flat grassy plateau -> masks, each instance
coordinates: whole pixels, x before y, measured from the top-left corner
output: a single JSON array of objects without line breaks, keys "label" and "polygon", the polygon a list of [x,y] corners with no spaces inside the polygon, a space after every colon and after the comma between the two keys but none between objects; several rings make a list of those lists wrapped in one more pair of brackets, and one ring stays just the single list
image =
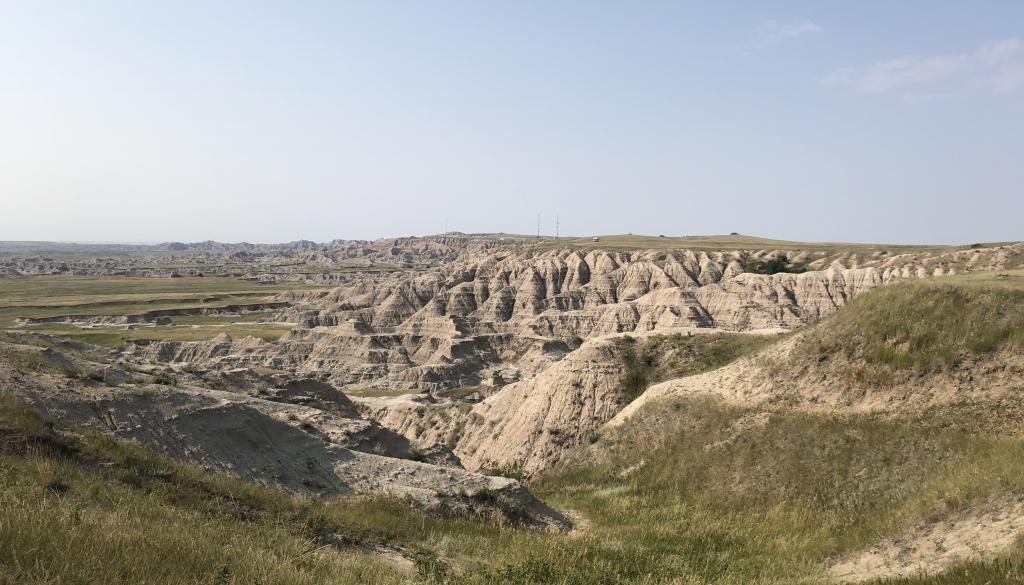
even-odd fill
[{"label": "flat grassy plateau", "polygon": [[[136,315],[156,310],[198,308],[208,309],[240,304],[257,303],[276,292],[324,288],[320,286],[306,286],[295,283],[264,285],[230,276],[211,277],[156,278],[107,276],[95,277],[60,276],[34,276],[0,279],[0,329],[14,329],[18,317],[40,318],[73,315],[99,316],[110,315]],[[261,318],[269,318],[271,314],[263,312],[233,316],[199,315],[175,316],[170,319],[176,326],[136,326],[129,331],[125,326],[93,327],[85,329],[72,324],[46,323],[24,326],[16,329],[71,337],[85,342],[106,346],[116,346],[128,341],[175,339],[186,341],[208,340],[221,333],[227,333],[233,337],[255,336],[275,341],[292,326],[279,323],[253,323]]]}]

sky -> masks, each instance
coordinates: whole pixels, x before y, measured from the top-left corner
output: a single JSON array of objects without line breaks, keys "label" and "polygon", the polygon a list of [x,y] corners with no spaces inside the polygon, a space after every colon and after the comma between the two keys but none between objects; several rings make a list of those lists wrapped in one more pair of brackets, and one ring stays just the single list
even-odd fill
[{"label": "sky", "polygon": [[662,2],[546,1],[198,2],[68,2],[0,0],[0,240],[279,242],[430,235],[446,231],[535,233],[539,214],[543,233],[578,236],[626,233],[673,236],[738,233],[788,240],[944,244],[1024,240],[1024,2],[1016,0]]}]

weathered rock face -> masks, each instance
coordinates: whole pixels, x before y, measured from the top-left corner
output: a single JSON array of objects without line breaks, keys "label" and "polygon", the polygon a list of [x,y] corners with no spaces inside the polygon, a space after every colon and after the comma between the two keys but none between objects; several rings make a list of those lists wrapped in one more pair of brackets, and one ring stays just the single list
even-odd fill
[{"label": "weathered rock face", "polygon": [[622,368],[613,352],[613,344],[609,337],[589,341],[535,377],[507,385],[476,405],[434,399],[428,395],[410,395],[392,398],[354,399],[367,408],[367,415],[406,437],[451,445],[467,469],[477,470],[496,466],[517,468],[527,474],[537,473],[553,465],[566,450],[584,441],[587,434],[611,418],[623,406],[615,387]]},{"label": "weathered rock face", "polygon": [[[22,378],[12,390],[45,412],[62,412],[70,423],[153,446],[156,451],[174,459],[191,461],[213,472],[227,473],[292,492],[311,492],[322,494],[388,493],[408,497],[422,507],[443,514],[458,514],[481,509],[508,520],[554,529],[569,527],[565,518],[532,496],[526,488],[514,480],[471,473],[456,465],[438,465],[408,459],[410,441],[369,420],[357,416],[342,418],[316,409],[199,387],[150,385],[129,388],[104,386],[79,387],[65,382],[49,382],[41,375],[28,383]],[[0,363],[0,380],[9,386],[11,374]],[[416,456],[417,460],[429,457],[427,448]],[[495,505],[498,498],[509,506]],[[310,391],[299,384],[295,390]],[[503,510],[514,510],[514,517]]]},{"label": "weathered rock face", "polygon": [[766,276],[740,273],[741,264],[734,260],[725,269],[705,255],[687,252],[659,261],[629,259],[629,255],[592,253],[582,258],[576,253],[460,261],[429,275],[340,288],[323,298],[292,310],[303,328],[345,326],[345,333],[371,334],[400,333],[440,335],[447,337],[476,336],[498,333],[526,336],[561,337],[592,337],[616,332],[647,331],[657,328],[708,327],[739,331],[761,328],[794,327],[845,304],[855,293],[882,284],[882,277],[874,268]]},{"label": "weathered rock face", "polygon": [[388,387],[436,390],[478,385],[509,366],[521,371],[509,358],[522,339],[555,339],[577,346],[583,340],[612,334],[704,328],[738,331],[793,328],[839,308],[860,292],[882,284],[883,278],[874,268],[834,270],[766,276],[739,272],[743,264],[731,256],[681,251],[669,253],[525,253],[519,256],[484,255],[464,258],[426,274],[366,280],[325,293],[280,295],[294,306],[283,308],[276,319],[298,324],[275,344],[251,338],[237,341],[222,337],[203,343],[158,342],[141,351],[142,357],[164,361],[197,363],[220,369],[258,366],[284,369],[322,380],[342,388]]},{"label": "weathered rock face", "polygon": [[467,468],[474,470],[493,465],[520,467],[525,473],[532,474],[546,469],[556,462],[564,451],[583,442],[588,431],[594,430],[616,413],[622,407],[616,388],[621,366],[611,350],[611,342],[607,339],[591,340],[534,378],[511,384],[472,408],[464,432],[455,450]]},{"label": "weathered rock face", "polygon": [[435,394],[462,387],[477,387],[481,403],[449,402],[428,397],[358,400],[372,417],[402,436],[449,444],[469,470],[498,465],[520,466],[528,473],[540,472],[621,408],[615,388],[620,371],[607,338],[627,333],[639,335],[701,330],[748,332],[789,330],[837,310],[858,294],[898,278],[917,277],[930,258],[865,260],[849,254],[815,261],[809,252],[786,252],[791,259],[804,259],[819,270],[798,274],[761,275],[743,272],[748,259],[774,259],[780,251],[699,252],[690,250],[586,253],[563,251],[509,253],[509,248],[462,255],[429,272],[369,277],[330,290],[280,294],[273,300],[292,305],[281,309],[276,320],[298,324],[275,344],[260,340],[220,338],[204,343],[160,342],[138,352],[143,358],[191,363],[213,370],[264,367],[282,369],[341,388],[393,388],[426,390]]},{"label": "weathered rock face", "polygon": [[[738,362],[720,371],[657,385],[632,404],[624,405],[617,387],[621,370],[612,339],[625,333],[640,336],[683,331],[770,331],[791,329],[837,310],[858,294],[891,281],[1002,265],[1023,246],[931,256],[927,254],[865,257],[786,251],[787,257],[817,270],[801,274],[754,275],[743,271],[749,259],[773,259],[783,251],[696,252],[691,250],[618,252],[526,251],[494,243],[436,239],[314,244],[300,241],[286,250],[221,250],[211,243],[209,253],[261,268],[261,279],[278,282],[299,276],[271,263],[283,253],[291,264],[322,267],[326,273],[306,277],[341,286],[328,290],[283,293],[261,305],[228,307],[232,313],[275,308],[274,321],[296,325],[277,342],[223,335],[204,342],[163,341],[103,354],[111,359],[134,359],[134,374],[152,376],[172,363],[193,365],[175,370],[181,386],[104,387],[47,389],[17,384],[16,391],[48,410],[65,410],[73,422],[153,445],[166,454],[290,490],[329,493],[388,492],[411,497],[425,507],[452,506],[443,512],[458,512],[485,504],[462,495],[496,490],[537,525],[564,526],[564,519],[531,496],[518,482],[470,473],[492,467],[513,467],[529,475],[543,472],[605,424],[615,424],[653,396],[684,392],[713,392],[747,400],[771,394],[773,381]],[[66,358],[98,383],[119,384],[130,376],[116,367]],[[342,390],[354,388],[405,388],[431,391],[392,398],[348,398]],[[330,269],[386,261],[410,271],[331,274]],[[70,273],[116,269],[116,263],[99,262],[93,267],[43,266],[40,270]],[[91,316],[59,318],[76,324],[132,323]],[[140,323],[171,315],[152,311]],[[209,389],[208,385],[239,390],[231,393]]]}]

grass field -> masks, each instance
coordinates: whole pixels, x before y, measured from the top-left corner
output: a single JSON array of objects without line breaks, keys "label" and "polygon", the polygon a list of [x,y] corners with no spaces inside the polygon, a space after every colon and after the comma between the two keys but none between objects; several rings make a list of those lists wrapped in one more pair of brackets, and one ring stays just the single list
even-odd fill
[{"label": "grass field", "polygon": [[171,321],[177,325],[199,325],[203,326],[218,325],[225,325],[233,323],[252,323],[261,319],[271,319],[275,316],[273,312],[268,311],[266,312],[261,312],[241,313],[229,316],[209,315],[179,315],[170,317]]},{"label": "grass field", "polygon": [[979,356],[999,350],[1024,347],[1024,269],[1005,271],[1002,279],[991,272],[961,275],[939,279],[918,279],[894,283],[858,296],[846,307],[806,332],[798,355],[816,363],[831,359],[845,365],[839,373],[844,377],[863,382],[891,384],[908,375],[942,371],[970,356]]},{"label": "grass field", "polygon": [[88,250],[61,249],[53,249],[49,242],[0,242],[0,259],[42,257],[51,258],[55,261],[87,261],[94,260],[99,257],[123,260],[133,260],[140,263],[160,258],[169,258],[181,253],[171,251],[139,250],[121,250],[105,248]]},{"label": "grass field", "polygon": [[[293,283],[284,285],[262,285],[232,277],[190,277],[171,279],[155,278],[43,276],[0,279],[0,328],[13,328],[17,317],[23,316],[39,318],[67,315],[134,315],[156,310],[198,307],[210,308],[234,304],[257,303],[276,292],[324,288]],[[252,335],[271,340],[279,339],[291,326],[278,323],[235,325],[231,322],[250,322],[273,316],[269,311],[235,316],[216,316],[194,315],[172,317],[172,322],[185,327],[138,327],[132,331],[120,327],[108,327],[85,330],[69,324],[49,323],[17,328],[57,335],[63,335],[105,346],[119,345],[128,340],[176,339],[194,341],[210,339],[223,332],[239,337]]]},{"label": "grass field", "polygon": [[265,295],[288,290],[304,290],[324,287],[305,285],[298,283],[274,284],[261,284],[229,276],[166,278],[154,278],[107,276],[97,277],[61,276],[33,276],[0,279],[0,297],[4,306],[45,306],[110,302],[165,300],[195,300],[226,295],[259,294]]},{"label": "grass field", "polygon": [[587,537],[609,552],[599,560],[653,575],[668,583],[675,576],[691,576],[693,582],[758,583],[791,582],[820,577],[829,560],[895,534],[912,521],[933,519],[1004,494],[1020,494],[1024,488],[1024,468],[1017,463],[1024,452],[1024,441],[990,436],[981,437],[958,430],[870,416],[831,416],[782,411],[769,413],[763,425],[745,423],[756,411],[727,406],[712,398],[671,400],[649,406],[623,428],[601,438],[582,458],[532,485],[535,493],[560,507],[578,510],[589,522]]}]

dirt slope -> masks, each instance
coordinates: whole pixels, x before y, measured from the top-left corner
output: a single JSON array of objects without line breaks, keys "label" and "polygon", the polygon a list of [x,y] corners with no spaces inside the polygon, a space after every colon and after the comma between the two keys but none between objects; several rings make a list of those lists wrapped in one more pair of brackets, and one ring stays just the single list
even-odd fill
[{"label": "dirt slope", "polygon": [[848,557],[830,567],[829,575],[839,582],[856,582],[882,578],[908,577],[923,573],[935,573],[957,562],[982,558],[1009,549],[1017,540],[1024,527],[1024,503],[1004,499],[991,502],[956,513],[938,522],[923,522],[892,538],[879,543],[871,548]]},{"label": "dirt slope", "polygon": [[[552,529],[568,525],[563,517],[532,496],[525,487],[513,480],[470,473],[458,467],[441,466],[367,452],[393,452],[410,442],[373,422],[360,418],[341,418],[313,408],[264,400],[236,393],[184,385],[138,384],[111,386],[100,383],[87,384],[42,372],[20,372],[0,363],[0,386],[34,404],[43,414],[147,445],[174,459],[192,461],[208,470],[228,473],[288,491],[325,494],[386,493],[408,497],[422,507],[444,514],[468,513],[469,508],[490,510],[510,521],[523,521]],[[43,353],[36,348],[14,346],[14,351]],[[2,344],[8,356],[12,346]]]}]

